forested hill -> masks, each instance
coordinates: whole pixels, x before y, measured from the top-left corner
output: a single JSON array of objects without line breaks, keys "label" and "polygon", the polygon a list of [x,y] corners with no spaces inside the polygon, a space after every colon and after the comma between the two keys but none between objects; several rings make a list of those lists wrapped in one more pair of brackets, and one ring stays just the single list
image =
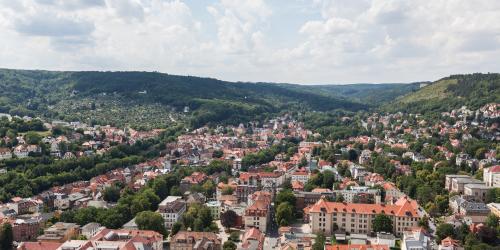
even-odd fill
[{"label": "forested hill", "polygon": [[384,109],[388,111],[403,111],[420,113],[439,112],[446,111],[463,106],[467,106],[474,109],[478,108],[488,103],[496,102],[500,103],[500,74],[494,73],[483,74],[475,73],[476,74],[458,75],[453,75],[431,83],[415,92],[400,97],[395,101],[382,107]]},{"label": "forested hill", "polygon": [[153,72],[62,72],[0,69],[0,111],[19,115],[42,116],[55,119],[74,120],[82,120],[100,123],[124,123],[157,126],[169,121],[163,121],[158,124],[151,124],[167,117],[175,121],[187,106],[190,110],[185,115],[194,128],[208,123],[238,123],[260,118],[287,110],[327,111],[337,109],[354,111],[366,108],[364,104],[317,92],[305,91],[287,84],[229,82],[208,78],[171,75]]}]

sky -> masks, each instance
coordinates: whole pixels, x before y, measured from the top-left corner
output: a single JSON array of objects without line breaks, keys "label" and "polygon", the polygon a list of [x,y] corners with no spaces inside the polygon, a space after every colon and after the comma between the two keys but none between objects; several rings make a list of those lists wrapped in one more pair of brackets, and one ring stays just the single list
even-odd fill
[{"label": "sky", "polygon": [[158,71],[171,74],[203,76],[232,81],[283,82],[305,84],[403,82],[435,80],[452,74],[482,72],[498,72],[500,57],[500,1],[496,0],[291,0],[34,0],[0,0],[0,68],[63,70],[111,70]]}]

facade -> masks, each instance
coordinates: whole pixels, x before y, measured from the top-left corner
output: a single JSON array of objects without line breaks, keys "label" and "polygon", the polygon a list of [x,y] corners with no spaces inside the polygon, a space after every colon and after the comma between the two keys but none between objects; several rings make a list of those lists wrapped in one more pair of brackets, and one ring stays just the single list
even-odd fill
[{"label": "facade", "polygon": [[481,202],[476,202],[472,197],[452,196],[450,200],[449,204],[454,213],[459,214],[465,217],[469,217],[474,223],[480,223],[485,222],[486,218],[490,212],[490,210],[485,204]]},{"label": "facade", "polygon": [[249,201],[249,206],[245,209],[244,220],[244,224],[245,228],[256,228],[265,233],[267,230],[267,225],[269,221],[270,217],[270,213],[271,197],[270,193],[259,191],[252,195],[253,196]]},{"label": "facade", "polygon": [[62,243],[72,238],[77,236],[80,232],[80,228],[79,225],[72,223],[68,223],[58,222],[49,228],[45,230],[43,235],[40,236],[36,239],[39,241],[54,242],[58,242]]},{"label": "facade", "polygon": [[292,174],[292,179],[291,177],[292,182],[295,181],[301,182],[301,183],[305,184],[309,179],[309,173],[304,170],[302,171],[296,171],[293,173]]},{"label": "facade", "polygon": [[497,165],[489,168],[485,168],[483,171],[483,180],[487,186],[494,187],[500,187],[500,165]]},{"label": "facade", "polygon": [[487,204],[488,205],[486,206],[490,209],[491,213],[495,214],[496,216],[500,217],[500,203],[491,203]]},{"label": "facade", "polygon": [[217,236],[215,233],[209,232],[196,232],[180,231],[172,237],[170,245],[170,249],[175,250],[221,250],[222,248],[221,240]]},{"label": "facade", "polygon": [[430,246],[431,241],[430,237],[427,235],[425,233],[422,229],[415,229],[413,230],[406,231],[403,233],[403,237],[401,243],[401,250],[430,250],[431,248],[431,244]]},{"label": "facade", "polygon": [[261,231],[256,228],[250,228],[246,230],[245,230],[244,234],[243,234],[241,242],[238,246],[238,249],[245,250],[263,250],[265,236],[264,235]]},{"label": "facade", "polygon": [[169,196],[166,198],[159,204],[158,209],[158,213],[164,218],[165,222],[165,226],[167,229],[171,229],[173,225],[181,219],[182,215],[186,210],[187,208],[186,204],[182,199],[182,197],[178,196]]},{"label": "facade", "polygon": [[214,220],[218,220],[220,218],[220,214],[221,204],[219,201],[210,201],[205,204],[209,209],[210,209],[212,217]]},{"label": "facade", "polygon": [[488,191],[489,190],[493,188],[493,187],[486,186],[485,184],[468,184],[464,185],[464,195],[469,196],[471,196],[475,197],[475,200],[485,202],[486,200],[486,195]]},{"label": "facade", "polygon": [[389,246],[385,245],[373,245],[355,244],[351,244],[347,245],[327,245],[325,246],[325,250],[388,250],[390,249]]},{"label": "facade", "polygon": [[458,176],[460,175],[451,176],[447,175],[445,184],[448,191],[453,192],[460,194],[464,194],[464,189],[465,185],[470,184],[482,184],[483,182],[479,180],[473,179],[472,177],[468,176]]},{"label": "facade", "polygon": [[347,203],[329,202],[323,197],[308,210],[311,228],[313,233],[323,232],[327,235],[334,233],[334,224],[339,230],[351,233],[357,233],[364,234],[372,232],[372,224],[373,220],[377,214],[386,214],[392,219],[394,231],[396,235],[400,235],[407,229],[417,226],[420,217],[417,210],[419,205],[416,202],[405,197],[400,198],[394,205],[370,204],[359,204]]},{"label": "facade", "polygon": [[11,159],[12,157],[12,153],[10,149],[8,148],[0,148],[0,161],[2,160]]}]

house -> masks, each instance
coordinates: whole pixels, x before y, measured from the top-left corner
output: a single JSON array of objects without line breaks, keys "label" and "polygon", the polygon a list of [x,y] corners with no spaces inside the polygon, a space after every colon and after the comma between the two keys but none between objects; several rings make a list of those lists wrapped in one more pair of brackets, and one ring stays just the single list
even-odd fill
[{"label": "house", "polygon": [[221,241],[215,233],[209,232],[196,232],[180,231],[171,238],[170,247],[173,250],[222,250],[222,245]]},{"label": "house", "polygon": [[386,245],[374,245],[356,244],[342,245],[336,244],[338,245],[325,245],[325,250],[389,250],[389,247]]},{"label": "house", "polygon": [[345,231],[350,233],[365,234],[372,232],[372,222],[376,215],[383,213],[390,217],[393,222],[394,233],[399,236],[407,229],[417,226],[420,218],[418,211],[418,205],[415,201],[405,197],[400,198],[394,205],[374,204],[362,204],[348,203],[328,202],[324,196],[318,202],[308,209],[310,225],[313,233],[323,232],[328,235],[332,234],[336,225],[341,231]]},{"label": "house", "polygon": [[449,201],[449,205],[451,209],[452,209],[454,213],[459,214],[465,217],[469,217],[473,223],[481,223],[485,222],[487,217],[490,212],[489,208],[484,203],[480,202],[476,202],[473,197],[460,196],[456,196],[450,197]]},{"label": "house", "polygon": [[206,203],[205,202],[205,207],[206,206],[210,209],[212,217],[214,220],[218,220],[220,217],[221,207],[221,203],[218,201],[210,201]]},{"label": "house", "polygon": [[497,165],[489,168],[485,168],[483,171],[483,180],[486,185],[492,187],[500,187],[500,165]]},{"label": "house", "polygon": [[10,149],[8,148],[0,148],[0,161],[3,160],[10,159],[12,158],[12,154]]},{"label": "house", "polygon": [[61,248],[65,250],[90,250],[94,249],[96,250],[101,249],[130,250],[142,250],[146,249],[153,250],[163,250],[163,236],[157,232],[149,230],[139,230],[117,229],[103,229],[94,236],[84,243],[90,246],[89,248],[66,248],[64,244]]},{"label": "house", "polygon": [[440,245],[439,246],[438,250],[462,250],[464,249],[461,245],[459,240],[455,240],[449,237],[446,237],[446,238],[442,240]]},{"label": "house", "polygon": [[464,187],[464,195],[467,196],[471,196],[475,197],[475,200],[478,201],[486,202],[486,195],[488,191],[489,190],[493,188],[494,187],[486,186],[485,184],[481,183],[482,184],[465,184]]},{"label": "house", "polygon": [[247,229],[246,229],[242,237],[241,242],[242,243],[238,244],[238,249],[245,250],[263,250],[265,236],[264,235],[261,231],[256,228],[249,228]]},{"label": "house", "polygon": [[[479,180],[473,179],[472,177],[468,176],[462,176],[446,175],[446,182],[445,180],[446,189],[448,189],[448,191],[453,192],[460,194],[464,194],[464,186],[467,184],[482,184],[483,182]],[[447,184],[451,183],[451,187]]]},{"label": "house", "polygon": [[17,249],[18,250],[58,250],[62,244],[63,243],[55,242],[21,242]]},{"label": "house", "polygon": [[500,217],[500,203],[489,203],[488,202],[487,207],[490,209],[491,213],[495,214],[496,216]]},{"label": "house", "polygon": [[167,229],[171,229],[173,225],[177,222],[182,218],[182,214],[186,211],[187,208],[186,203],[180,196],[169,196],[166,198],[159,204],[158,209],[158,213],[164,218],[165,222],[165,226]]},{"label": "house", "polygon": [[292,179],[291,177],[292,182],[296,181],[301,183],[304,184],[308,181],[310,176],[308,172],[304,169],[300,169],[292,173]]},{"label": "house", "polygon": [[431,240],[430,238],[425,232],[422,228],[416,228],[406,231],[404,231],[403,236],[401,243],[401,250],[430,250],[431,248]]},{"label": "house", "polygon": [[80,226],[76,224],[72,223],[68,223],[58,222],[43,232],[45,233],[37,238],[38,241],[47,242],[58,242],[62,243],[72,238],[77,236],[80,232]]},{"label": "house", "polygon": [[8,219],[0,219],[0,226],[4,223],[10,223],[12,227],[12,232],[13,240],[17,242],[28,241],[34,241],[37,237],[42,223],[41,218],[35,218],[10,220]]},{"label": "house", "polygon": [[293,191],[299,192],[297,191],[303,191],[304,189],[304,183],[303,183],[299,181],[292,181],[291,183]]},{"label": "house", "polygon": [[259,191],[254,194],[254,197],[249,198],[249,206],[245,210],[244,220],[245,228],[251,228],[253,227],[258,229],[263,232],[266,232],[268,223],[270,218],[271,195]]},{"label": "house", "polygon": [[101,226],[99,223],[88,223],[81,228],[81,235],[85,236],[88,240],[89,239],[93,237],[102,230],[106,228]]}]

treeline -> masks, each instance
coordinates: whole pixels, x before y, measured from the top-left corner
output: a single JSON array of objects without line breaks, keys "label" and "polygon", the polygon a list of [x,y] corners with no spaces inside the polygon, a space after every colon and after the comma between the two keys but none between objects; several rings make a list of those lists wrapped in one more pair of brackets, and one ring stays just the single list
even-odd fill
[{"label": "treeline", "polygon": [[95,176],[103,174],[114,169],[130,166],[142,162],[148,157],[158,156],[158,153],[151,154],[151,151],[157,151],[154,140],[140,141],[133,145],[128,145],[124,144],[114,147],[108,152],[101,156],[99,155],[86,156],[75,159],[58,160],[45,156],[33,158],[14,159],[6,160],[1,163],[8,171],[6,174],[0,175],[0,201],[6,201],[14,196],[29,197],[39,193],[52,187],[82,180],[88,180]]}]

